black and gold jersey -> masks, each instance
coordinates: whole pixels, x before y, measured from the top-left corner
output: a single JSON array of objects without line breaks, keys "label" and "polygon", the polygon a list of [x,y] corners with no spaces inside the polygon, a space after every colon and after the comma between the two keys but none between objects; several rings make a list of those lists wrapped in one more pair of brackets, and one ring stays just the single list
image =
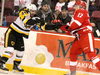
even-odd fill
[{"label": "black and gold jersey", "polygon": [[31,28],[36,25],[37,21],[37,17],[39,19],[41,19],[37,16],[35,14],[33,18],[30,17],[30,11],[29,13],[28,9],[24,8],[20,10],[19,15],[20,16],[16,19],[17,20],[13,22],[10,26],[10,28],[11,28],[17,32],[23,35],[24,35],[25,38],[25,36],[28,37],[29,33]]}]

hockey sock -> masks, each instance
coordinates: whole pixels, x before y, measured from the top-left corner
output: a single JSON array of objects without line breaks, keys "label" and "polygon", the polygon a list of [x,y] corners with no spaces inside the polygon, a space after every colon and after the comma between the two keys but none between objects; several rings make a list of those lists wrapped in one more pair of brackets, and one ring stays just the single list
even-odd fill
[{"label": "hockey sock", "polygon": [[91,53],[87,53],[89,57],[98,69],[100,70],[100,60],[98,56],[93,52],[89,52]]},{"label": "hockey sock", "polygon": [[14,59],[14,65],[18,66],[21,62],[22,61],[15,61]]},{"label": "hockey sock", "polygon": [[15,61],[17,61],[21,62],[24,54],[24,51],[16,51],[16,54]]},{"label": "hockey sock", "polygon": [[0,62],[1,63],[5,64],[9,58],[5,57],[1,57],[2,60]]},{"label": "hockey sock", "polygon": [[70,71],[72,72],[76,70],[77,61],[74,62],[70,61]]},{"label": "hockey sock", "polygon": [[77,60],[77,54],[70,54],[70,71],[75,71],[76,70]]},{"label": "hockey sock", "polygon": [[11,47],[7,47],[1,58],[1,63],[5,64],[9,58],[10,58],[12,53],[13,53],[14,50],[15,49]]}]

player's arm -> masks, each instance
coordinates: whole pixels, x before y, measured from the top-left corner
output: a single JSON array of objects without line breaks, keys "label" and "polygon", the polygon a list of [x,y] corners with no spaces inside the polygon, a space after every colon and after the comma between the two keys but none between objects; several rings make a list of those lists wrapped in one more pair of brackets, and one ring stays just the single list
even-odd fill
[{"label": "player's arm", "polygon": [[46,23],[42,26],[41,27],[42,30],[57,30],[61,27],[61,23],[57,22],[59,23],[57,23],[53,25],[48,24]]},{"label": "player's arm", "polygon": [[27,24],[28,25],[33,25],[37,23],[37,20],[32,19],[29,17],[27,16],[29,16],[28,12],[22,10],[21,12],[20,10],[19,16],[21,20],[22,20],[25,25]]},{"label": "player's arm", "polygon": [[81,26],[84,20],[86,15],[82,12],[79,12],[75,14],[74,17],[74,19],[73,17],[70,23],[70,26],[65,27],[70,30],[72,30],[76,29]]}]

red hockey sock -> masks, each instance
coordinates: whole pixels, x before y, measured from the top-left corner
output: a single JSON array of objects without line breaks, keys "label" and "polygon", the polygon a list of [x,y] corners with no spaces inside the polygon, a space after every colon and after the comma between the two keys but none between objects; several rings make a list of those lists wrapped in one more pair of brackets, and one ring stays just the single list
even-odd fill
[{"label": "red hockey sock", "polygon": [[76,66],[70,66],[70,71],[72,72],[76,70]]},{"label": "red hockey sock", "polygon": [[100,71],[100,61],[96,63],[95,65]]},{"label": "red hockey sock", "polygon": [[100,60],[98,56],[93,52],[89,53],[87,53],[89,57],[98,69],[100,69]]},{"label": "red hockey sock", "polygon": [[77,61],[70,61],[70,71],[72,71],[72,72],[76,70]]}]

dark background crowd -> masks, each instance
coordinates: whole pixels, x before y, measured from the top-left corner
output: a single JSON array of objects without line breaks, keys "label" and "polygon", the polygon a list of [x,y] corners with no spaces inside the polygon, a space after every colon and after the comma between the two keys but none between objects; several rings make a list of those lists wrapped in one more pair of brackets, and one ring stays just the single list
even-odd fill
[{"label": "dark background crowd", "polygon": [[[37,15],[42,19],[49,24],[52,24],[52,20],[59,19],[61,20],[63,24],[65,24],[69,22],[70,22],[72,16],[74,12],[73,5],[74,5],[76,1],[77,1],[79,0],[28,0],[29,1],[30,1],[31,4],[35,4],[38,8]],[[11,22],[12,22],[17,18],[19,14],[18,14],[20,9],[27,6],[28,3],[25,2],[26,0],[5,0],[4,13],[3,21],[6,21],[6,23],[7,21],[6,26],[9,26]],[[99,38],[100,36],[100,15],[99,17],[100,13],[100,0],[90,0],[89,8],[88,13],[89,11],[90,21],[93,28],[93,32],[94,36]],[[50,30],[50,32],[65,33],[65,32],[59,29],[60,30],[54,31],[55,30]],[[1,16],[2,0],[0,0],[0,18]],[[82,0],[86,2],[88,1],[86,0]],[[2,26],[4,26],[4,22],[3,22]],[[36,29],[35,27],[34,29]]]}]

